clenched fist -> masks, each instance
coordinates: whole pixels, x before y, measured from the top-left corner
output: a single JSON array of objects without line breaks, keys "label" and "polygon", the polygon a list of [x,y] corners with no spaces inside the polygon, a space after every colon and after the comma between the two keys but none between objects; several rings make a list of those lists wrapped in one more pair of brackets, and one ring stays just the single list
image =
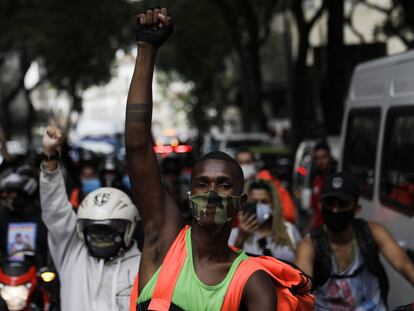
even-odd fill
[{"label": "clenched fist", "polygon": [[52,126],[48,126],[45,131],[43,137],[42,141],[43,145],[44,153],[50,156],[51,155],[56,154],[56,152],[60,152],[60,148],[65,138],[65,137],[61,130],[56,127]]},{"label": "clenched fist", "polygon": [[166,8],[156,8],[154,9],[149,9],[144,13],[138,15],[137,18],[136,35],[136,39],[138,43],[144,43],[153,45],[157,47],[161,46],[172,34],[174,30],[173,24],[171,22],[171,17],[169,16]]}]

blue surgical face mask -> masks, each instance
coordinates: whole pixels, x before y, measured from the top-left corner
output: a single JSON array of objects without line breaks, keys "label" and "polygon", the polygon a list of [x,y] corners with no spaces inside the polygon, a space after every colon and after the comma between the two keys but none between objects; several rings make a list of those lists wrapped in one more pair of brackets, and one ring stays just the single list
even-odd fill
[{"label": "blue surgical face mask", "polygon": [[131,186],[129,177],[128,175],[124,175],[122,179],[122,184],[126,189],[131,190]]},{"label": "blue surgical face mask", "polygon": [[261,225],[265,223],[271,218],[272,214],[272,208],[271,204],[259,203],[257,203],[257,210],[256,215],[258,224]]},{"label": "blue surgical face mask", "polygon": [[88,194],[93,191],[100,188],[101,187],[101,183],[99,179],[98,178],[94,178],[92,179],[82,180],[82,191],[84,195]]}]

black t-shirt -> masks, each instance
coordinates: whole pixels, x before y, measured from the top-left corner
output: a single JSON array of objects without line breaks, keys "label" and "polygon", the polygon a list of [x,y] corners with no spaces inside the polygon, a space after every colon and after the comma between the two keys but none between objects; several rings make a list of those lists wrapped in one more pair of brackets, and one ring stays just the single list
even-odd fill
[{"label": "black t-shirt", "polygon": [[0,250],[2,258],[6,258],[9,254],[17,252],[17,255],[12,259],[21,260],[23,259],[21,255],[19,256],[18,251],[23,250],[30,250],[35,252],[38,256],[40,266],[46,265],[48,263],[47,258],[47,230],[41,218],[41,212],[39,207],[29,212],[21,213],[12,212],[5,208],[0,208]]}]

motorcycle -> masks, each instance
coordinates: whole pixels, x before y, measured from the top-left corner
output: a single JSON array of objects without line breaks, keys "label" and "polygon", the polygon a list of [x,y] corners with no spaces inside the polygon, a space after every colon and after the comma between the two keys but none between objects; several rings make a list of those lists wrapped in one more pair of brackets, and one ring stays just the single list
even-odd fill
[{"label": "motorcycle", "polygon": [[24,253],[24,259],[20,261],[11,258],[15,257],[17,252],[12,254],[0,263],[0,296],[6,303],[9,311],[50,311],[54,310],[54,303],[50,284],[56,280],[56,273],[47,267],[38,269],[35,260],[35,253],[28,251],[18,251],[19,254]]}]

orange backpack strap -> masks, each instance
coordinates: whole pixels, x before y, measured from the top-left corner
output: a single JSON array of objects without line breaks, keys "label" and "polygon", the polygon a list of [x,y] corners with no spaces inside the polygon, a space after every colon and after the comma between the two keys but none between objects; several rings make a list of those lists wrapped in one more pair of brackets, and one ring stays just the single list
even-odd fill
[{"label": "orange backpack strap", "polygon": [[163,261],[159,274],[148,310],[165,311],[169,310],[176,283],[187,256],[185,236],[189,226],[185,226],[180,232],[168,251]]},{"label": "orange backpack strap", "polygon": [[221,310],[222,311],[230,311],[239,309],[244,287],[253,273],[259,270],[265,271],[273,280],[276,287],[276,294],[278,298],[278,310],[313,310],[314,304],[314,300],[313,296],[309,294],[311,287],[311,283],[308,278],[299,270],[294,268],[290,265],[268,256],[261,256],[259,257],[251,257],[241,263],[235,273],[227,291]]}]

